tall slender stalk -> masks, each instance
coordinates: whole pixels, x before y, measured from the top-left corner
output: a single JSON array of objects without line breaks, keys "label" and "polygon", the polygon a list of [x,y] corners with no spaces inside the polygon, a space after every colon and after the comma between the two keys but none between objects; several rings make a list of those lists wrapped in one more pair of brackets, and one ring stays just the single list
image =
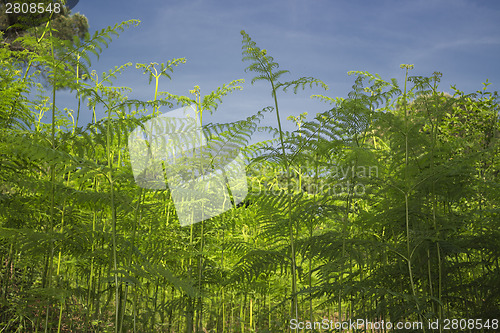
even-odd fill
[{"label": "tall slender stalk", "polygon": [[[55,58],[51,23],[50,19],[48,23],[49,27],[50,39],[51,54],[53,65],[52,92],[52,107],[51,130],[51,146],[54,151],[56,148],[55,128],[56,122],[56,98],[57,66],[55,62]],[[49,234],[54,230],[55,213],[55,165],[53,164],[49,166],[50,170],[50,182],[51,186],[50,193],[50,215]],[[47,272],[46,287],[48,288],[51,286],[53,257],[54,251],[54,245],[51,240],[50,245],[49,264]],[[44,333],[48,333],[48,327],[50,308],[49,304],[47,304]]]},{"label": "tall slender stalk", "polygon": [[[284,138],[277,97],[277,91],[273,74],[270,70],[265,72],[268,81],[270,82],[272,90],[271,89],[279,132],[279,137],[283,162],[286,172],[286,187],[287,185],[286,194],[288,199],[287,202],[287,210],[289,233],[290,258],[291,262],[291,277],[292,281],[291,288],[291,318],[298,318],[297,286],[296,262],[295,245],[295,228],[292,217],[292,190],[290,166],[286,152]],[[268,60],[265,56],[266,52],[262,50],[264,57],[257,58],[262,64],[262,68],[272,68]]]},{"label": "tall slender stalk", "polygon": [[[441,293],[442,291],[442,268],[440,242],[440,232],[437,225],[437,220],[436,216],[437,212],[437,203],[436,184],[433,180],[431,189],[432,207],[432,222],[436,238],[436,249],[438,265],[438,318],[441,323],[442,317]],[[437,134],[439,123],[439,115],[434,122],[430,111],[428,110],[427,116],[431,126],[431,139],[430,166],[431,174],[434,174],[435,164],[435,152],[437,141]],[[441,73],[434,72],[434,80],[432,90],[432,99],[434,107],[432,111],[435,114],[439,114],[438,105],[439,98],[437,95],[437,85]],[[431,298],[434,298],[434,294],[432,281],[431,262],[430,252],[428,248],[428,269],[430,293]],[[439,328],[439,332],[442,332],[443,327],[440,323]],[[433,301],[433,310],[435,305]]]},{"label": "tall slender stalk", "polygon": [[[404,122],[405,126],[405,130],[404,134],[405,138],[405,172],[404,176],[405,184],[404,194],[405,202],[405,216],[406,238],[406,250],[407,248],[406,258],[412,294],[415,300],[419,317],[423,320],[423,316],[421,312],[420,306],[416,291],[413,273],[412,264],[413,250],[411,248],[411,241],[409,215],[409,197],[411,189],[409,182],[409,117],[407,105],[407,93],[408,71],[413,68],[413,65],[401,65],[401,68],[405,68],[405,79],[403,99]],[[425,333],[426,329],[424,324],[423,331]]]},{"label": "tall slender stalk", "polygon": [[252,79],[252,83],[258,80],[264,80],[270,83],[271,87],[271,92],[274,104],[274,108],[278,125],[279,143],[281,148],[281,161],[286,171],[286,194],[287,198],[286,217],[288,220],[288,240],[290,251],[291,280],[290,301],[291,299],[290,314],[291,318],[298,318],[297,276],[296,253],[296,248],[295,239],[298,226],[294,225],[292,201],[292,186],[291,179],[290,162],[287,156],[284,134],[282,126],[277,96],[277,90],[280,88],[284,90],[290,87],[294,87],[295,93],[299,87],[304,88],[306,84],[312,87],[313,84],[320,85],[325,89],[329,88],[322,81],[309,77],[304,77],[293,81],[285,82],[278,82],[279,77],[290,71],[283,70],[276,70],[279,66],[272,57],[266,55],[268,51],[259,49],[246,32],[242,29],[241,33],[244,45],[243,48],[243,60],[249,60],[253,62],[246,70],[255,71],[258,75]]},{"label": "tall slender stalk", "polygon": [[[204,245],[205,240],[204,237],[204,221],[201,221],[200,236],[200,252],[198,262],[198,290],[201,292],[197,299],[197,324],[196,326],[198,331],[203,331],[203,299],[201,294],[202,288],[202,282],[204,261],[203,257]],[[200,124],[203,125],[203,109],[201,101],[201,94],[199,86],[195,86],[191,91],[195,96],[197,114],[200,120]],[[200,170],[204,170],[204,156],[200,150],[200,158],[202,165]],[[201,131],[200,136],[200,143],[203,139],[203,134]],[[204,204],[202,201],[202,210]]]},{"label": "tall slender stalk", "polygon": [[107,178],[109,183],[110,189],[111,208],[112,226],[112,240],[113,264],[115,288],[115,333],[119,333],[120,323],[120,318],[119,314],[120,304],[120,287],[118,281],[118,271],[117,248],[117,242],[116,238],[117,230],[117,221],[115,201],[114,185],[112,167],[113,169],[113,157],[111,153],[111,108],[108,108],[107,131],[106,146],[106,150],[108,166]]}]

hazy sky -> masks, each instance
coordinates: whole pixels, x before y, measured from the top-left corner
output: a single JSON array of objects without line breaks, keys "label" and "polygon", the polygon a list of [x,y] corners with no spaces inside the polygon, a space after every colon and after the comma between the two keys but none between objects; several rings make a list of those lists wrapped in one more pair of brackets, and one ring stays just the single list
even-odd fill
[{"label": "hazy sky", "polygon": [[[176,68],[171,81],[162,79],[159,90],[184,95],[197,84],[201,87],[202,94],[206,94],[225,83],[242,78],[246,80],[243,91],[235,92],[226,98],[215,115],[206,121],[225,122],[243,119],[272,103],[269,85],[261,81],[252,86],[250,82],[254,74],[243,72],[248,63],[242,63],[240,30],[244,29],[261,48],[266,48],[283,69],[291,70],[291,74],[284,77],[287,81],[303,76],[313,76],[324,81],[329,87],[328,92],[317,89],[278,95],[283,116],[296,115],[308,111],[310,120],[316,113],[328,110],[328,105],[310,98],[311,94],[321,93],[331,97],[346,97],[354,81],[346,72],[353,70],[361,70],[379,74],[385,79],[396,78],[401,84],[405,73],[398,66],[403,63],[416,65],[411,74],[430,76],[435,70],[443,73],[441,90],[451,92],[450,85],[454,84],[463,91],[472,92],[481,88],[486,79],[493,83],[490,90],[500,90],[500,0],[391,0],[363,1],[359,0],[339,1],[317,0],[218,1],[212,0],[177,1],[145,0],[137,1],[125,0],[117,1],[81,0],[72,12],[79,12],[88,18],[91,32],[128,19],[140,19],[142,23],[126,30],[105,49],[99,60],[93,63],[93,68],[99,73],[128,62],[136,63],[165,62],[174,58],[186,57],[187,63]],[[133,66],[120,76],[116,84],[133,88],[130,98],[153,99],[154,85],[148,86],[148,78]],[[60,92],[58,101],[71,104],[68,92]],[[266,115],[265,124],[275,124],[275,113]],[[89,122],[91,113],[87,112],[81,119]],[[291,122],[285,129],[293,129]]]}]

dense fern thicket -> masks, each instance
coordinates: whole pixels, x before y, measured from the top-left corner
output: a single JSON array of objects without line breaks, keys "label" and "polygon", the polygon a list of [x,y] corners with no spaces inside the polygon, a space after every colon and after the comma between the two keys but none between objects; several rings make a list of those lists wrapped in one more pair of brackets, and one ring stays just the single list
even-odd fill
[{"label": "dense fern thicket", "polygon": [[[308,120],[304,115],[290,118],[297,130],[285,133],[279,107],[279,94],[315,86],[328,88],[322,81],[308,77],[281,82],[289,74],[243,31],[243,59],[249,64],[247,71],[257,74],[251,83],[267,84],[273,99],[257,113],[232,124],[204,124],[203,133],[213,145],[210,163],[222,153],[236,149],[247,158],[248,196],[221,215],[181,228],[169,186],[158,189],[139,188],[135,180],[127,144],[131,131],[160,113],[180,105],[193,105],[200,116],[215,112],[223,96],[241,89],[242,80],[235,80],[204,96],[197,85],[186,97],[158,91],[158,80],[170,79],[175,68],[186,62],[182,57],[165,63],[135,64],[149,79],[155,97],[149,101],[128,100],[126,87],[115,87],[111,81],[133,64],[126,64],[99,75],[90,68],[90,55],[101,53],[115,34],[138,21],[128,21],[70,42],[55,38],[48,23],[43,39],[24,36],[16,42],[29,46],[16,56],[7,46],[0,49],[0,332],[272,332],[301,331],[295,320],[310,331],[361,332],[442,332],[448,319],[468,319],[448,323],[452,332],[497,332],[500,317],[499,108],[497,92],[489,92],[487,83],[475,93],[466,93],[453,86],[454,95],[440,93],[440,72],[427,77],[411,76],[412,65],[401,65],[404,84],[364,72],[351,72],[355,83],[346,97],[312,96],[326,103],[325,111]],[[423,322],[423,327],[404,330],[353,326],[339,328],[331,324],[359,319],[374,323]],[[77,110],[69,110],[55,100],[57,89],[70,87],[79,101]],[[44,70],[51,85],[50,95],[36,94],[38,70]],[[248,146],[252,134],[258,130],[269,131],[275,139]],[[276,118],[276,128],[258,126],[265,113]],[[93,112],[91,124],[78,123],[82,112]],[[331,327],[314,329],[314,324],[327,319]],[[95,109],[104,108],[106,116],[98,120]],[[428,326],[440,320],[441,326]]]}]

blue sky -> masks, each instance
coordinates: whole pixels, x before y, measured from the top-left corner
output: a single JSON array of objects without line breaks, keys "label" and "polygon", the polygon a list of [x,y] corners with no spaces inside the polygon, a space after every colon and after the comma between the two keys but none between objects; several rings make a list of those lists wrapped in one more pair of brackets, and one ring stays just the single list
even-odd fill
[{"label": "blue sky", "polygon": [[[243,72],[248,63],[242,63],[240,30],[244,29],[261,48],[266,48],[283,69],[291,70],[291,74],[284,77],[287,81],[303,76],[312,76],[322,80],[329,86],[329,90],[308,89],[295,95],[291,92],[279,95],[280,109],[284,117],[309,112],[308,120],[317,113],[328,109],[328,105],[310,98],[311,94],[323,94],[330,97],[346,97],[354,81],[346,73],[354,69],[380,74],[384,79],[396,78],[401,84],[405,73],[398,66],[403,63],[416,65],[411,74],[430,76],[435,70],[443,73],[440,90],[451,92],[450,85],[455,84],[461,91],[472,92],[482,88],[481,83],[489,78],[491,90],[500,90],[500,0],[415,0],[339,1],[317,0],[217,1],[211,0],[175,1],[149,0],[133,1],[129,0],[115,1],[81,0],[72,12],[79,12],[88,18],[91,32],[128,19],[140,19],[142,23],[126,30],[105,49],[98,61],[94,61],[92,68],[99,73],[128,62],[136,63],[165,62],[174,58],[186,57],[187,63],[176,68],[171,81],[165,79],[160,82],[160,90],[185,96],[196,85],[200,85],[202,94],[206,94],[224,84],[236,79],[245,79],[244,89],[225,98],[216,114],[204,121],[227,122],[246,118],[272,103],[269,86],[262,81],[251,86],[252,73]],[[115,83],[121,86],[128,86],[134,90],[128,96],[145,100],[152,99],[154,88],[140,70],[129,68]],[[60,92],[58,105],[65,103],[71,108],[72,101],[67,92]],[[277,122],[274,113],[267,115],[264,124],[273,125]],[[90,111],[81,116],[83,122],[90,120]],[[290,121],[284,129],[294,129]]]}]

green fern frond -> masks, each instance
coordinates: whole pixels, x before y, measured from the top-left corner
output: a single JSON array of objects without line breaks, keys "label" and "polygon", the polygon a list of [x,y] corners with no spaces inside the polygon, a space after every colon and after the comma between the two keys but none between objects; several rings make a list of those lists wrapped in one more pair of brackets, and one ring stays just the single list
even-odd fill
[{"label": "green fern frond", "polygon": [[251,84],[259,80],[266,80],[272,82],[276,82],[284,74],[290,72],[286,70],[275,71],[275,69],[279,68],[279,64],[275,62],[271,56],[268,56],[266,50],[261,50],[245,31],[243,29],[241,33],[243,40],[242,52],[243,56],[242,60],[253,62],[244,71],[256,72],[258,75],[252,79]]},{"label": "green fern frond", "polygon": [[318,79],[316,79],[312,77],[303,77],[296,80],[288,82],[280,83],[276,84],[276,89],[280,89],[281,88],[285,92],[291,87],[293,88],[293,92],[296,93],[299,88],[302,88],[303,91],[307,85],[311,88],[314,86],[321,86],[324,90],[328,90],[328,86],[322,81]]},{"label": "green fern frond", "polygon": [[286,252],[284,254],[282,249],[270,250],[262,250],[260,249],[251,251],[242,257],[232,270],[232,275],[231,280],[235,282],[244,281],[245,280],[252,281],[259,277],[262,274],[267,274],[278,270],[285,271],[290,262]]},{"label": "green fern frond", "polygon": [[208,95],[205,95],[202,102],[202,108],[205,110],[209,110],[211,114],[217,109],[218,105],[217,101],[222,103],[222,98],[235,90],[241,90],[244,88],[240,84],[244,83],[244,79],[237,79],[239,80],[234,80],[227,84],[223,84],[222,87],[219,87]]},{"label": "green fern frond", "polygon": [[167,72],[173,73],[174,68],[181,64],[186,64],[186,58],[174,58],[176,59],[168,60],[166,64],[162,63],[160,65],[160,69],[158,71],[155,67],[155,65],[159,65],[158,63],[150,63],[148,64],[136,63],[136,69],[144,69],[143,74],[148,74],[149,83],[151,83],[153,79],[157,79],[162,76],[164,76],[171,80],[171,76]]}]

